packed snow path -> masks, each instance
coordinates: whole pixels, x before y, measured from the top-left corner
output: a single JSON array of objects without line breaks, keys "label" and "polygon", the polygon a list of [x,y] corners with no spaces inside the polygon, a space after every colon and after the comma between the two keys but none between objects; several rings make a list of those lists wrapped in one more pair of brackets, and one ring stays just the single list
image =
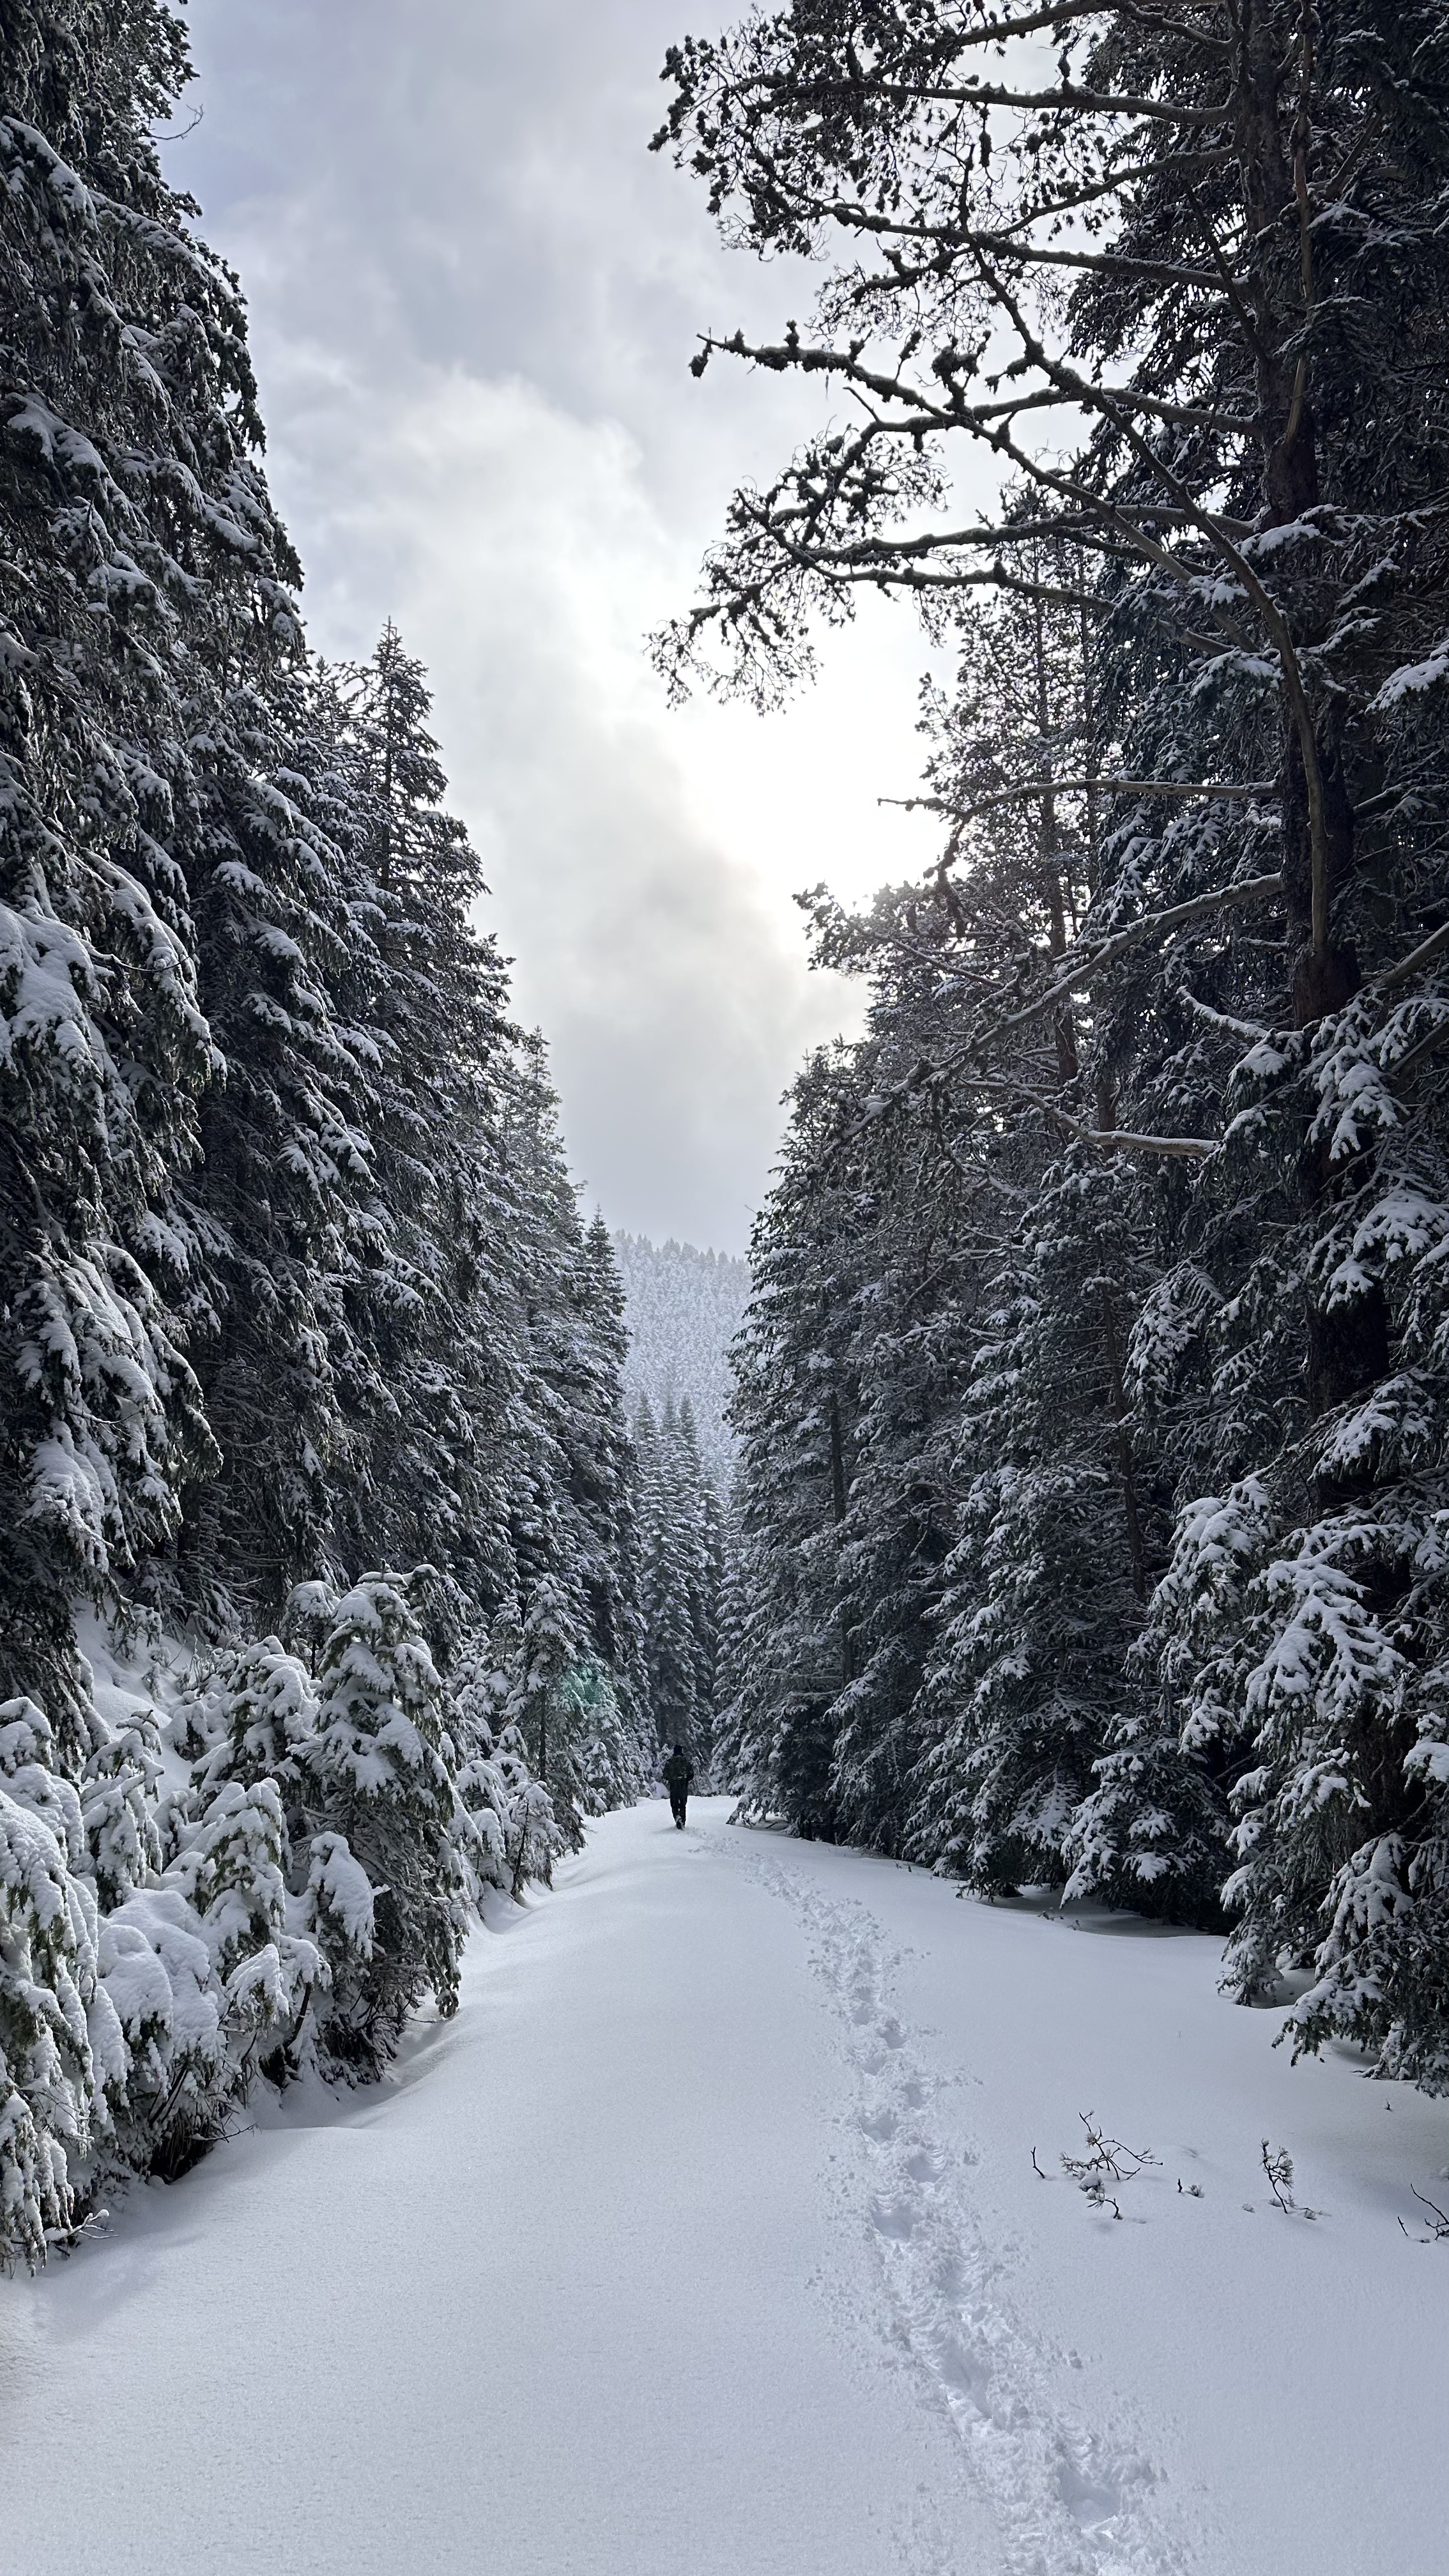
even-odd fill
[{"label": "packed snow path", "polygon": [[[421,2030],[391,2085],[239,2136],[178,2186],[134,2193],[107,2238],[0,2297],[0,2560],[9,2576],[405,2576],[877,2576],[1385,2576],[1444,2576],[1449,2506],[1449,2247],[1419,2243],[1411,2185],[1432,2192],[1445,2160],[1443,2108],[1337,2061],[1291,2069],[1266,2014],[1233,2011],[1215,1995],[1215,1944],[1104,1918],[985,1908],[892,1863],[727,1827],[727,1802],[701,1801],[680,1836],[659,1804],[606,1818],[548,1894],[473,1944],[458,2018]],[[1095,2210],[1058,2162],[1082,2147],[1081,2111],[1160,2159]],[[1275,2209],[1259,2158],[1263,2136],[1295,2157],[1294,2214]]]}]

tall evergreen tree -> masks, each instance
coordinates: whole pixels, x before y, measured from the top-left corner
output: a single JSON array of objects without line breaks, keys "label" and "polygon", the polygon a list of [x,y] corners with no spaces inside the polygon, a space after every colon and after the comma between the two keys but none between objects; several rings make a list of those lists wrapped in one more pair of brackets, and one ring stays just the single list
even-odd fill
[{"label": "tall evergreen tree", "polygon": [[353,808],[350,891],[356,980],[344,994],[376,1055],[372,1198],[366,1252],[353,1292],[353,1315],[370,1364],[353,1392],[354,1432],[365,1465],[344,1488],[345,1518],[338,1535],[345,1561],[434,1562],[454,1593],[447,1616],[453,1638],[466,1626],[468,1597],[496,1595],[506,1570],[490,1543],[500,1503],[487,1452],[507,1387],[492,1380],[487,1355],[501,1220],[508,1199],[500,1164],[504,979],[494,943],[473,930],[469,913],[483,886],[464,826],[443,807],[446,781],[427,722],[431,702],[424,673],[389,623],[370,663],[340,677],[346,722],[339,747]]},{"label": "tall evergreen tree", "polygon": [[176,1529],[182,1480],[215,1460],[177,1320],[195,1256],[177,1206],[178,1183],[197,1149],[197,1099],[215,1064],[201,1003],[186,874],[202,838],[206,744],[231,730],[225,684],[296,640],[287,584],[297,571],[255,464],[261,434],[236,282],[188,233],[185,206],[164,185],[151,132],[190,75],[180,21],[144,0],[111,13],[83,0],[11,9],[0,32],[4,225],[0,232],[7,382],[0,466],[0,774],[3,1048],[0,1052],[0,1371],[0,1511],[7,1533],[2,1686],[66,1694],[69,1594],[105,1591]]},{"label": "tall evergreen tree", "polygon": [[646,1398],[641,1398],[634,1425],[640,1532],[640,1596],[647,1680],[651,1756],[678,1741],[692,1753],[700,1779],[708,1775],[713,1745],[720,1599],[724,1573],[723,1516],[713,1484],[701,1461],[691,1401],[686,1394],[677,1405],[670,1396],[657,1426]]},{"label": "tall evergreen tree", "polygon": [[[355,970],[356,906],[348,901],[347,854],[332,834],[355,821],[338,776],[340,711],[325,678],[294,669],[273,676],[267,695],[232,690],[233,737],[207,763],[200,852],[192,871],[192,909],[202,961],[201,997],[224,1070],[202,1100],[199,1164],[188,1177],[184,1202],[194,1255],[187,1323],[208,1420],[221,1452],[218,1472],[191,1490],[181,1548],[181,1598],[224,1620],[278,1616],[292,1583],[335,1555],[336,1495],[357,1474],[355,1417],[386,1412],[386,1394],[357,1328],[357,1286],[368,1265],[368,1215],[376,1206],[377,1095],[372,1044],[343,1007]],[[156,1568],[152,1591],[167,1598],[166,1570]]]}]

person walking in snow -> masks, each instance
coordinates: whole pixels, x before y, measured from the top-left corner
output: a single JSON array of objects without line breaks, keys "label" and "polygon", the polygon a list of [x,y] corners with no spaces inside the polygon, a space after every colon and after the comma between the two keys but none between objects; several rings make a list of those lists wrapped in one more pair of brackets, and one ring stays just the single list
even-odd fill
[{"label": "person walking in snow", "polygon": [[662,1775],[668,1787],[672,1813],[676,1827],[683,1829],[685,1824],[688,1789],[693,1777],[693,1766],[680,1743],[675,1743],[668,1758],[662,1767]]}]

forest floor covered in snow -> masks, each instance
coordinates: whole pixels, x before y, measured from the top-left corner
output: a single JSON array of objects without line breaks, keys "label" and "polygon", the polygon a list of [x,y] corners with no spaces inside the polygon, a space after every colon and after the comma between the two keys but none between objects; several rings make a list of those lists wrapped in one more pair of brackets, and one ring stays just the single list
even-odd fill
[{"label": "forest floor covered in snow", "polygon": [[[410,2568],[533,2576],[833,2576],[1443,2576],[1449,2551],[1449,2243],[1427,2243],[1415,2187],[1444,2204],[1445,2108],[1337,2057],[1291,2068],[1273,2014],[1232,2009],[1215,1991],[1217,1944],[1120,1917],[958,1901],[952,1886],[882,1860],[727,1826],[727,1801],[698,1801],[681,1836],[659,1803],[604,1818],[555,1886],[472,1943],[457,2019],[420,2028],[388,2085],[342,2099],[296,2096],[176,2185],[134,2191],[105,2234],[39,2279],[0,2285],[0,2557],[19,2576],[395,2575]],[[1059,2162],[1087,2155],[1082,2115],[1156,2160],[1095,2206]],[[1278,2208],[1262,2166],[1262,2140],[1293,2157],[1292,2211]]]}]

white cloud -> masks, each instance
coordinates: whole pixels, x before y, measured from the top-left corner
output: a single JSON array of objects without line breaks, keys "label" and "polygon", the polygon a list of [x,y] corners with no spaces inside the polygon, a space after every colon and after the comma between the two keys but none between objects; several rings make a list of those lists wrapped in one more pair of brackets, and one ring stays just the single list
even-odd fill
[{"label": "white cloud", "polygon": [[207,233],[241,268],[251,301],[274,484],[307,567],[306,604],[314,640],[329,653],[365,653],[389,613],[432,673],[443,756],[495,891],[489,915],[515,960],[517,1008],[549,1036],[574,1166],[615,1224],[739,1248],[779,1131],[778,1097],[806,1045],[859,1022],[859,990],[807,972],[794,890],[825,877],[848,895],[926,864],[930,829],[876,804],[914,782],[915,679],[925,648],[904,612],[878,611],[831,645],[822,686],[782,718],[701,703],[671,715],[642,647],[645,631],[685,604],[732,480],[787,449],[801,407],[772,381],[691,380],[686,363],[693,328],[745,291],[774,310],[785,285],[718,255],[694,198],[639,143],[656,111],[629,11],[553,7],[538,18],[432,0],[400,19],[379,0],[256,2],[244,26],[203,17],[207,118],[176,170],[205,200]]}]

